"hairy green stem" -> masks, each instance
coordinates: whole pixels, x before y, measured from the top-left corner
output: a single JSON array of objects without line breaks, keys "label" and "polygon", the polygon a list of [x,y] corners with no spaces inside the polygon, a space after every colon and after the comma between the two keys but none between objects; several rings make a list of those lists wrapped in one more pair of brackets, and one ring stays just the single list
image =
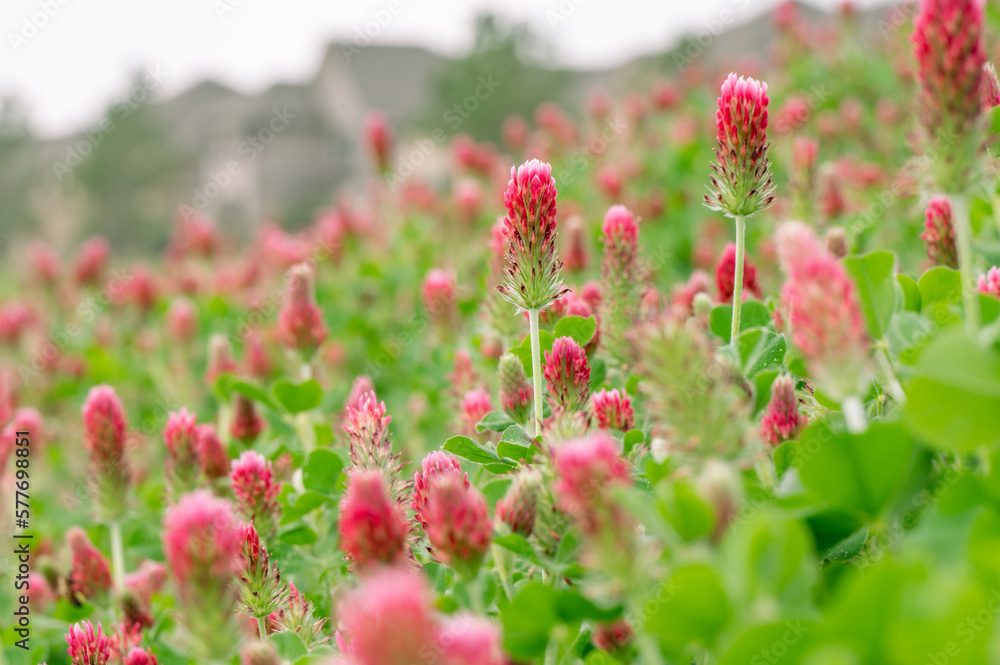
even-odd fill
[{"label": "hairy green stem", "polygon": [[115,588],[120,594],[124,589],[125,569],[124,550],[120,519],[110,522],[110,529],[112,556],[112,564]]},{"label": "hairy green stem", "polygon": [[967,202],[965,196],[961,194],[956,194],[949,197],[952,205],[956,244],[964,304],[966,329],[974,337],[978,334],[980,322],[980,312],[978,298],[978,293],[975,287],[973,267],[972,232]]},{"label": "hairy green stem", "polygon": [[730,340],[733,344],[738,337],[740,329],[740,324],[744,265],[745,227],[745,217],[740,215],[735,217],[736,233],[736,250],[733,295],[733,305],[731,335]]},{"label": "hairy green stem", "polygon": [[263,640],[267,639],[266,625],[264,617],[256,617],[259,634],[259,639]]},{"label": "hairy green stem", "polygon": [[541,433],[542,425],[542,382],[541,359],[539,332],[539,309],[528,309],[531,344],[533,389],[534,399],[534,429],[532,436],[536,437]]}]

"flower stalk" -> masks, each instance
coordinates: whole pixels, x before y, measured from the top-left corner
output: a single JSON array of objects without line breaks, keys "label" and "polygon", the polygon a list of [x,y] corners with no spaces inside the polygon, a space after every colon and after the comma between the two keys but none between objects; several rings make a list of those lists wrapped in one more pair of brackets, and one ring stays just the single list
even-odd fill
[{"label": "flower stalk", "polygon": [[531,344],[534,415],[533,421],[534,425],[532,435],[536,437],[541,433],[542,425],[542,380],[541,357],[539,333],[539,309],[534,309],[528,309]]},{"label": "flower stalk", "polygon": [[736,234],[736,257],[733,287],[733,307],[730,342],[735,342],[739,334],[740,327],[745,248],[745,217],[738,214],[735,218]]}]

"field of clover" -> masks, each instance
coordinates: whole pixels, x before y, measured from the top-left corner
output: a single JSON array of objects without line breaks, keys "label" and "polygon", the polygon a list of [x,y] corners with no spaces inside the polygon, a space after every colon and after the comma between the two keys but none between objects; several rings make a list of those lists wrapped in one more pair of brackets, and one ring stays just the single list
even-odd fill
[{"label": "field of clover", "polygon": [[[5,549],[0,598],[0,663],[64,665],[308,664],[375,665],[746,665],[979,664],[1000,661],[1000,273],[1000,193],[997,156],[1000,86],[991,63],[1000,13],[976,0],[925,0],[888,10],[877,31],[862,40],[849,8],[823,29],[808,25],[788,4],[774,14],[778,38],[768,59],[730,63],[736,74],[692,60],[671,79],[640,82],[619,99],[596,91],[581,110],[544,104],[530,121],[509,117],[500,147],[454,137],[447,180],[430,183],[397,168],[407,149],[377,112],[369,116],[364,138],[378,168],[366,189],[338,199],[301,232],[264,224],[250,243],[240,243],[203,216],[181,208],[168,251],[144,263],[123,261],[102,237],[90,238],[69,258],[36,243],[0,302],[0,520],[4,534],[32,534],[27,568]],[[30,524],[16,524],[18,490],[30,495]]]}]

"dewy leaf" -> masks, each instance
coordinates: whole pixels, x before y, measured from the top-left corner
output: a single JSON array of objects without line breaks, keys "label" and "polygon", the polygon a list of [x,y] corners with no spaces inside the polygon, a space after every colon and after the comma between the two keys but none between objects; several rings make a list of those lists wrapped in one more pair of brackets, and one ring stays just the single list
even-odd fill
[{"label": "dewy leaf", "polygon": [[871,518],[876,518],[891,501],[904,482],[913,457],[914,444],[909,433],[901,423],[874,422],[862,435],[833,431],[825,422],[815,422],[804,430],[795,449],[795,465],[805,486],[828,501],[831,506],[844,508]]},{"label": "dewy leaf", "polygon": [[958,303],[961,299],[961,285],[959,272],[944,266],[937,266],[925,272],[918,280],[918,286],[921,298],[922,311],[926,311],[929,306],[939,302],[947,304]]},{"label": "dewy leaf", "polygon": [[337,483],[343,469],[343,462],[333,451],[325,449],[317,449],[311,453],[303,469],[303,486],[307,489],[331,495],[337,493]]},{"label": "dewy leaf", "polygon": [[913,432],[939,448],[956,451],[971,451],[979,446],[995,442],[1000,436],[1000,356],[991,348],[983,348],[960,328],[955,327],[944,331],[923,349],[916,361],[915,376],[906,387],[908,401],[905,411],[906,421]]},{"label": "dewy leaf", "polygon": [[532,441],[525,430],[517,425],[512,425],[506,429],[497,445],[497,452],[498,456],[518,460],[523,458],[529,460],[533,455],[535,449]]},{"label": "dewy leaf", "polygon": [[[742,303],[741,309],[740,332],[769,325],[772,319],[771,314],[765,305],[757,301],[751,300]],[[710,312],[710,328],[713,333],[723,339],[724,343],[729,343],[731,337],[732,305],[718,305]]]},{"label": "dewy leaf", "polygon": [[507,414],[500,410],[493,410],[488,413],[477,423],[476,428],[478,432],[482,432],[486,430],[497,432],[502,432],[511,426],[515,424]]},{"label": "dewy leaf", "polygon": [[500,465],[507,468],[516,468],[516,463],[506,459],[502,459],[494,452],[472,441],[469,437],[458,435],[448,439],[443,446],[444,450],[452,453],[457,456],[481,465]]},{"label": "dewy leaf", "polygon": [[844,266],[855,282],[861,306],[870,333],[874,339],[882,339],[893,312],[895,304],[895,287],[894,274],[895,258],[891,252],[879,251],[860,256],[849,256],[844,259]]},{"label": "dewy leaf", "polygon": [[764,371],[780,368],[783,363],[786,351],[786,343],[783,335],[769,330],[758,328],[741,333],[738,338],[737,345],[743,367],[744,374],[749,380]]}]

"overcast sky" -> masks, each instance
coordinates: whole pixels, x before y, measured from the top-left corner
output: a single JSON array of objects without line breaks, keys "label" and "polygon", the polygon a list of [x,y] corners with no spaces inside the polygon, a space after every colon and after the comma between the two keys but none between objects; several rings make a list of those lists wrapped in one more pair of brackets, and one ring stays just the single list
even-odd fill
[{"label": "overcast sky", "polygon": [[[583,68],[614,65],[639,54],[662,50],[679,36],[717,20],[728,9],[733,22],[748,20],[776,5],[780,0],[0,0],[0,95],[14,95],[26,104],[33,129],[48,136],[63,135],[94,122],[112,99],[124,91],[136,69],[154,66],[162,80],[153,85],[155,96],[168,97],[210,77],[246,93],[257,93],[277,81],[302,81],[313,76],[327,41],[355,39],[365,27],[378,43],[421,44],[443,53],[456,53],[469,46],[473,15],[484,10],[526,21],[553,44],[560,64]],[[885,0],[855,0],[856,7],[883,4]],[[812,0],[813,4],[837,7],[841,0]]]}]

